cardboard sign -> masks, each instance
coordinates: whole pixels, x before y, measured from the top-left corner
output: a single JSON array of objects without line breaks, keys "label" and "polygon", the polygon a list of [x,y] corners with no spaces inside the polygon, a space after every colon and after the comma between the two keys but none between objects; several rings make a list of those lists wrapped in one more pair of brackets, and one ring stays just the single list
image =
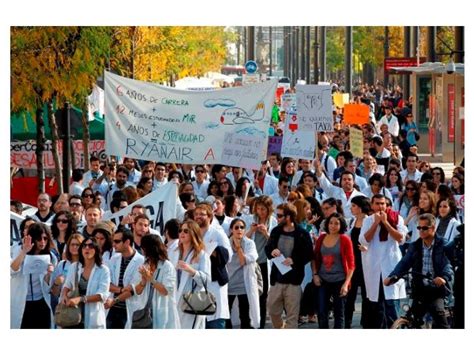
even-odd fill
[{"label": "cardboard sign", "polygon": [[355,157],[363,157],[363,132],[360,130],[356,128],[350,127],[350,150]]},{"label": "cardboard sign", "polygon": [[347,124],[367,124],[370,122],[369,111],[370,113],[369,106],[363,104],[345,104],[344,107],[344,122]]}]

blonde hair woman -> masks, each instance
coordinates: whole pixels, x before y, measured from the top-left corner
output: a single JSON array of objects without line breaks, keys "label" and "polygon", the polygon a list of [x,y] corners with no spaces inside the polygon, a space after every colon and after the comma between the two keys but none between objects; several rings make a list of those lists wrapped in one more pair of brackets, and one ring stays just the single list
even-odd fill
[{"label": "blonde hair woman", "polygon": [[[179,305],[181,297],[184,293],[189,292],[193,289],[193,284],[196,284],[195,291],[199,291],[204,290],[204,285],[210,282],[211,274],[211,268],[209,256],[206,252],[200,228],[198,224],[192,220],[187,220],[181,224],[179,231],[179,258],[176,266],[177,270],[177,286],[176,301]],[[178,307],[178,311],[180,323],[182,329],[205,329],[206,316],[202,315],[194,315],[185,313]]]}]

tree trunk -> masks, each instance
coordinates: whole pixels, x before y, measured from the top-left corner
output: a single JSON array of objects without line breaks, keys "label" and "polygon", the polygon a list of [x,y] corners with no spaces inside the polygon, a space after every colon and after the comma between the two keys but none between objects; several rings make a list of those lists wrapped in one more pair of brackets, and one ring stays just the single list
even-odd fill
[{"label": "tree trunk", "polygon": [[[58,145],[59,141],[58,130],[56,122],[55,114],[54,114],[52,102],[48,103],[48,118],[52,136],[52,153],[55,164],[55,175],[57,183],[58,188],[56,193],[61,194],[64,192],[62,175],[62,169],[58,151]],[[64,146],[63,149],[64,152]]]},{"label": "tree trunk", "polygon": [[43,112],[42,108],[38,108],[36,112],[36,121],[37,129],[36,144],[37,142],[36,149],[37,173],[38,179],[38,194],[45,192],[45,180],[44,163],[44,159],[43,155],[45,148],[45,136],[44,127]]},{"label": "tree trunk", "polygon": [[83,154],[84,172],[85,172],[89,170],[89,146],[90,138],[89,127],[88,114],[87,101],[87,97],[85,97],[83,101],[82,108],[82,114],[83,136],[83,148],[84,156]]}]

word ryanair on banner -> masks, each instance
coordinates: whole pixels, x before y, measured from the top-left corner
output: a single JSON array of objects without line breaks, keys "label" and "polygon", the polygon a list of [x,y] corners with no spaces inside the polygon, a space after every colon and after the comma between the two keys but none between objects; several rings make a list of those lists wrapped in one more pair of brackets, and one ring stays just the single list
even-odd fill
[{"label": "word ryanair on banner", "polygon": [[[254,139],[259,138],[266,146],[277,81],[273,80],[244,87],[228,88],[219,90],[202,92],[180,90],[125,78],[105,72],[105,91],[106,101],[105,112],[107,119],[105,125],[106,149],[107,154],[146,160],[192,164],[205,163],[212,164],[221,163],[223,152],[225,133],[230,133],[249,136]],[[266,152],[262,149],[258,160],[264,160]]]},{"label": "word ryanair on banner", "polygon": [[330,85],[296,85],[296,94],[298,118],[300,129],[306,131],[329,132],[333,131],[332,98],[332,91]]},{"label": "word ryanair on banner", "polygon": [[[10,156],[11,166],[27,169],[36,169],[37,165],[36,160],[36,141],[22,141],[20,142],[10,142]],[[84,168],[84,142],[81,140],[72,141],[75,158],[75,168]],[[105,160],[105,140],[94,140],[89,142],[89,152],[103,160]],[[44,161],[44,169],[55,169],[55,163],[52,154],[52,142],[47,140],[45,144]],[[62,140],[58,146],[59,155],[62,155]]]},{"label": "word ryanair on banner", "polygon": [[262,150],[265,150],[265,157],[266,155],[266,146],[262,140],[257,138],[230,133],[226,133],[224,139],[224,146],[222,153],[221,162],[226,165],[251,169],[259,169],[262,159],[260,159]]},{"label": "word ryanair on banner", "polygon": [[164,235],[164,225],[169,219],[176,218],[177,210],[177,186],[174,182],[169,182],[158,189],[152,192],[116,213],[111,215],[105,219],[112,221],[117,227],[126,215],[130,214],[134,206],[138,204],[142,205],[146,208],[146,213],[150,219],[150,227],[159,231],[162,236]]}]

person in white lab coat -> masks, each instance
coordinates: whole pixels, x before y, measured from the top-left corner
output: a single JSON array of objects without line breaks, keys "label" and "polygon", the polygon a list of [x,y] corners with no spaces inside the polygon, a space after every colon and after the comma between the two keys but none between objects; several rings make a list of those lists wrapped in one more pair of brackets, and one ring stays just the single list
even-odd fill
[{"label": "person in white lab coat", "polygon": [[395,267],[402,257],[400,247],[405,241],[407,230],[402,217],[395,211],[387,208],[386,198],[381,193],[373,196],[371,201],[372,209],[374,213],[363,221],[359,237],[360,244],[368,249],[363,255],[362,260],[364,279],[367,292],[367,297],[371,303],[370,306],[373,310],[372,315],[369,320],[369,328],[390,328],[392,324],[399,316],[399,300],[406,297],[405,286],[405,281],[401,279],[393,285],[389,286],[384,286],[382,282]]},{"label": "person in white lab coat", "polygon": [[[183,294],[192,290],[194,283],[196,292],[204,290],[204,284],[209,284],[211,276],[211,268],[209,256],[205,251],[205,247],[199,225],[195,221],[187,220],[180,225],[179,236],[179,259],[176,266],[177,272],[177,284],[176,301],[179,305]],[[178,312],[181,329],[205,329],[206,316],[202,315],[195,315],[184,313],[178,305]]]},{"label": "person in white lab coat", "polygon": [[[240,322],[240,329],[260,328],[260,317],[259,298],[257,280],[255,268],[258,255],[255,244],[251,239],[245,237],[246,224],[242,219],[237,218],[232,221],[230,228],[231,233],[230,242],[234,252],[228,265],[229,277],[228,293],[229,309],[231,309],[236,297],[238,298]],[[226,321],[226,328],[232,329],[232,325],[230,319]]]},{"label": "person in white lab coat", "polygon": [[[79,254],[79,262],[72,264],[71,268],[62,291],[60,301],[70,307],[81,306],[83,315],[82,322],[73,328],[86,329],[106,329],[106,317],[104,303],[109,295],[110,277],[110,272],[107,266],[102,263],[98,242],[94,237],[86,238],[81,244]],[[76,272],[78,276],[78,282],[79,296],[70,298],[68,293],[74,289]]]},{"label": "person in white lab coat", "polygon": [[[50,283],[51,275],[57,262],[56,256],[49,251],[52,244],[51,234],[48,227],[42,223],[34,223],[28,227],[27,234],[23,239],[22,246],[15,248],[10,267],[10,305],[11,309],[10,322],[11,329],[48,329],[53,328],[50,289]],[[27,256],[38,256],[43,255],[50,256],[50,263],[47,270],[38,274],[34,273],[24,274],[24,261]]]},{"label": "person in white lab coat", "polygon": [[206,203],[198,203],[194,212],[194,219],[200,227],[207,253],[210,254],[211,268],[211,276],[208,283],[210,292],[216,297],[217,309],[215,314],[207,316],[206,329],[225,329],[225,320],[230,318],[230,313],[228,305],[227,283],[229,279],[226,267],[233,253],[229,240],[222,228],[218,228],[210,224],[213,218],[212,207]]},{"label": "person in white lab coat", "polygon": [[[134,284],[134,288],[137,295],[134,299],[136,306],[136,310],[151,307],[152,329],[179,329],[180,325],[176,299],[176,291],[177,275],[175,267],[168,259],[166,247],[158,235],[148,234],[142,238],[142,248],[145,258],[145,263],[139,268],[139,272],[135,280],[140,282]],[[131,322],[127,322],[128,327]]]},{"label": "person in white lab coat", "polygon": [[133,294],[131,286],[134,276],[138,274],[138,270],[144,261],[144,257],[133,248],[133,234],[129,229],[123,228],[116,231],[113,235],[112,240],[114,247],[116,253],[107,264],[110,269],[111,281],[109,290],[110,292],[109,296],[105,303],[105,307],[107,310],[107,329],[124,329],[127,323],[130,323],[130,319],[132,315],[131,308],[132,306],[130,298]]},{"label": "person in white lab coat", "polygon": [[353,173],[347,170],[342,173],[340,178],[339,183],[341,187],[335,186],[331,183],[323,173],[322,167],[319,160],[315,159],[314,162],[316,169],[316,174],[319,180],[321,187],[328,197],[332,197],[336,199],[341,200],[343,210],[345,218],[353,218],[351,210],[351,199],[356,196],[360,195],[365,196],[364,194],[358,191],[354,187],[355,182]]}]

